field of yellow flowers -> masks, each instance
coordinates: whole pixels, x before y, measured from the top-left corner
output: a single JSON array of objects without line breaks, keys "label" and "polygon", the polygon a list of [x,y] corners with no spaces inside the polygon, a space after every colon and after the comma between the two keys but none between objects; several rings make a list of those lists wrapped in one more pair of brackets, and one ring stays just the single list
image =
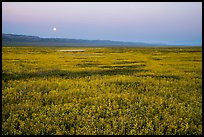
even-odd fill
[{"label": "field of yellow flowers", "polygon": [[79,48],[53,47],[2,47],[2,135],[69,135],[202,135],[202,47],[196,47],[136,48],[81,48],[85,52],[79,52],[75,51],[71,52],[59,51],[60,50],[71,50]]}]

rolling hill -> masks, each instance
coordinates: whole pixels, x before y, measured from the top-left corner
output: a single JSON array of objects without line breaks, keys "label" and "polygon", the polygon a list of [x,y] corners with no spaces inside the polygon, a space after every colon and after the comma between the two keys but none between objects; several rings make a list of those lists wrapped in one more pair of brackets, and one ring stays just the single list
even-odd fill
[{"label": "rolling hill", "polygon": [[92,40],[78,39],[60,38],[43,38],[36,36],[21,35],[11,34],[6,34],[2,33],[2,46],[158,46],[167,45],[165,44],[157,44],[138,42],[126,42],[120,41],[102,40]]}]

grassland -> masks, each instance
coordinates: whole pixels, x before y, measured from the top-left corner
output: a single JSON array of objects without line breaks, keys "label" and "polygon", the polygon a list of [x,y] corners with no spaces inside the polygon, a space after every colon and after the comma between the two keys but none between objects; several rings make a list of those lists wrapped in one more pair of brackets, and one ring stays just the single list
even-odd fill
[{"label": "grassland", "polygon": [[86,52],[59,52],[58,50],[74,49],[75,48],[39,47],[2,47],[2,134],[5,135],[46,135],[56,134],[77,135],[113,135],[180,135],[202,135],[202,47],[146,48],[83,48]]}]

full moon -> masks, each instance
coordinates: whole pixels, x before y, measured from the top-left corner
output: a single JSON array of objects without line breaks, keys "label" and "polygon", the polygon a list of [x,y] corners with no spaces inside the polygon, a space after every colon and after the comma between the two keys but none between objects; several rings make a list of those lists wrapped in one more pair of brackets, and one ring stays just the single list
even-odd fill
[{"label": "full moon", "polygon": [[54,31],[58,30],[54,27],[53,30]]}]

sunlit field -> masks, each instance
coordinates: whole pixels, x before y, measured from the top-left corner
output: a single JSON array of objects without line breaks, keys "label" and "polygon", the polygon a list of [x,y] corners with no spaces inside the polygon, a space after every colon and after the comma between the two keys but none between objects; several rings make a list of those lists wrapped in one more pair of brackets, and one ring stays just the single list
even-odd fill
[{"label": "sunlit field", "polygon": [[[198,47],[134,48],[77,48],[55,47],[2,47],[2,135],[21,135],[76,135],[161,135],[202,135],[202,48]],[[63,51],[65,50],[82,50],[80,51]]]}]

